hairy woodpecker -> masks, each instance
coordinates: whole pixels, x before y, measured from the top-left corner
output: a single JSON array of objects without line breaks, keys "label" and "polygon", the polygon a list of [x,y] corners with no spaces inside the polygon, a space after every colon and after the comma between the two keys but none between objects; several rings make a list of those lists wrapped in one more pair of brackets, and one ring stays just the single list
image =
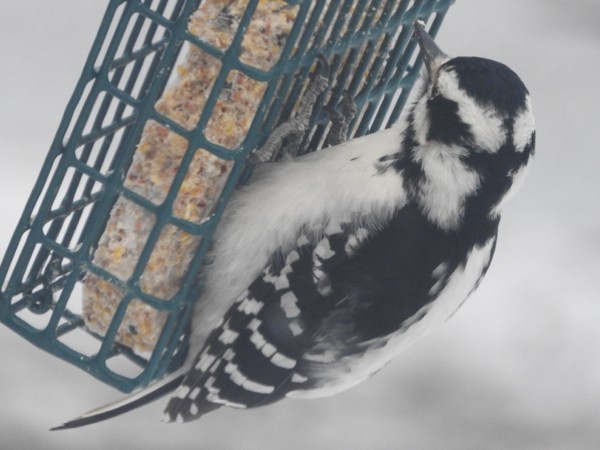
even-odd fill
[{"label": "hairy woodpecker", "polygon": [[181,372],[112,405],[91,412],[58,428],[67,428],[88,424],[122,413],[174,390],[165,412],[166,421],[188,422],[222,405],[247,409],[287,398],[313,398],[334,394],[362,382],[436,325],[447,320],[477,287],[492,261],[501,213],[507,199],[513,195],[527,168],[535,146],[534,120],[527,89],[518,76],[506,65],[479,57],[450,57],[441,51],[421,25],[415,22],[415,33],[424,57],[427,75],[422,91],[403,123],[385,130],[285,162],[259,164],[251,182],[233,195],[215,237],[210,262],[204,269],[205,287],[192,317],[191,352]]}]

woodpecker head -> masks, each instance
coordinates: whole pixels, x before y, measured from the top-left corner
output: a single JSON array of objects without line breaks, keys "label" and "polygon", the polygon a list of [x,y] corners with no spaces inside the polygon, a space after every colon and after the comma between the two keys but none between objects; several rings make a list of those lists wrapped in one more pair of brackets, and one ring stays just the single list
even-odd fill
[{"label": "woodpecker head", "polygon": [[420,46],[426,70],[426,80],[421,94],[411,110],[404,143],[407,166],[404,170],[409,192],[430,220],[445,229],[457,229],[469,213],[492,219],[497,218],[506,199],[512,195],[527,166],[535,146],[535,126],[527,89],[519,77],[508,66],[492,60],[476,57],[449,57],[439,48],[420,23],[414,22],[415,36]]}]

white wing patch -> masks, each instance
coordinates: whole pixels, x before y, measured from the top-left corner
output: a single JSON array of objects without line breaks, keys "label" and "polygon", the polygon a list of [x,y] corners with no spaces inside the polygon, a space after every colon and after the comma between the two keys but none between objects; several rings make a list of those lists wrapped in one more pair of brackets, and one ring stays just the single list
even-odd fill
[{"label": "white wing patch", "polygon": [[430,289],[428,293],[430,297],[434,297],[440,292],[444,285],[447,280],[448,270],[448,265],[446,262],[442,262],[438,267],[436,267],[432,273],[432,278],[436,280],[434,284]]},{"label": "white wing patch", "polygon": [[281,295],[281,306],[287,318],[289,319],[297,317],[301,314],[301,311],[297,305],[298,300],[295,294],[291,291],[288,291]]},{"label": "white wing patch", "polygon": [[[338,255],[332,250],[330,240],[332,235],[345,232],[337,221],[335,224],[331,224],[326,227],[327,235],[318,242],[313,252],[313,280],[319,293],[324,296],[330,295],[333,291],[329,278],[323,269],[323,265],[330,260]],[[367,229],[360,227],[353,233],[347,236],[347,240],[344,246],[345,257],[351,256],[362,244],[369,234]]]},{"label": "white wing patch", "polygon": [[274,391],[275,387],[266,385],[253,381],[249,379],[239,370],[238,365],[230,362],[224,367],[224,372],[229,375],[232,382],[246,390],[252,392],[263,394],[269,394]]},{"label": "white wing patch", "polygon": [[350,255],[354,254],[356,250],[360,247],[369,234],[366,228],[359,228],[354,234],[349,237],[347,242],[345,246],[345,250],[346,254],[350,256]]}]

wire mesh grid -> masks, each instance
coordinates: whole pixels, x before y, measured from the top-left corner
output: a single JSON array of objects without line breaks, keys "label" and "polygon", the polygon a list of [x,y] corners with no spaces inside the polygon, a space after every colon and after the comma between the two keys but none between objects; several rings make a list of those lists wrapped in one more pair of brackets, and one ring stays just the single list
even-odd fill
[{"label": "wire mesh grid", "polygon": [[[307,83],[317,55],[323,55],[331,63],[332,87],[320,104],[335,105],[345,92],[353,98],[359,110],[351,126],[350,136],[360,136],[389,126],[397,120],[419,70],[411,24],[417,18],[427,21],[434,36],[453,0],[324,0],[320,1],[196,0],[111,0],[78,83],[0,267],[0,320],[37,346],[85,370],[125,393],[146,384],[179,366],[186,352],[186,328],[193,302],[202,287],[197,275],[227,199],[244,174],[246,157],[279,122],[288,118]],[[184,194],[193,176],[205,174],[207,163],[220,181],[213,186],[212,202],[205,197],[198,210],[197,190]],[[317,113],[302,144],[301,153],[322,148],[329,128]],[[159,145],[171,147],[171,158],[153,171],[161,174],[152,192],[144,187],[147,166],[136,172],[135,165],[154,164]],[[90,323],[89,315],[100,315],[98,303],[84,304],[92,292],[111,305],[110,318],[101,330]],[[136,235],[135,249],[120,247],[120,229],[109,231],[118,217],[130,223],[129,233]],[[159,325],[149,342],[136,343],[150,319]],[[173,93],[196,82],[196,97],[183,100]],[[210,74],[210,83],[189,78],[189,70],[200,68]],[[287,26],[278,28],[272,21],[279,14]],[[129,316],[134,309],[143,316],[135,323]],[[193,169],[199,158],[204,165],[201,171]],[[166,274],[172,278],[169,285],[160,284]]]}]

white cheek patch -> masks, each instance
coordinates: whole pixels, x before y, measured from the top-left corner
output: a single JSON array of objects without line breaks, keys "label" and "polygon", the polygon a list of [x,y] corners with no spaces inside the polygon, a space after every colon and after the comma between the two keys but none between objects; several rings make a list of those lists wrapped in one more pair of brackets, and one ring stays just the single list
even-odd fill
[{"label": "white cheek patch", "polygon": [[461,121],[469,125],[471,133],[477,146],[481,147],[485,152],[496,153],[506,140],[507,134],[504,125],[504,120],[502,116],[495,108],[481,105],[459,88],[458,80],[454,72],[442,71],[439,76],[438,85],[438,89],[441,95],[449,100],[456,102],[459,107],[458,114]]},{"label": "white cheek patch", "polygon": [[517,152],[522,152],[530,142],[533,133],[535,129],[535,120],[532,111],[529,96],[527,96],[525,109],[522,109],[515,119],[513,129],[513,143]]},{"label": "white cheek patch", "polygon": [[475,192],[480,184],[480,177],[478,173],[472,170],[462,162],[460,158],[466,150],[457,146],[445,146],[438,143],[433,143],[419,148],[415,153],[416,159],[421,163],[425,176],[423,180],[419,185],[418,200],[423,211],[431,221],[444,229],[454,229],[459,226],[464,212],[464,206],[466,198]]}]

